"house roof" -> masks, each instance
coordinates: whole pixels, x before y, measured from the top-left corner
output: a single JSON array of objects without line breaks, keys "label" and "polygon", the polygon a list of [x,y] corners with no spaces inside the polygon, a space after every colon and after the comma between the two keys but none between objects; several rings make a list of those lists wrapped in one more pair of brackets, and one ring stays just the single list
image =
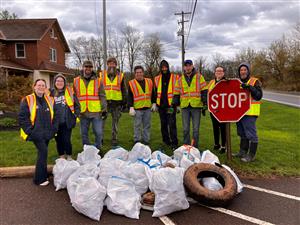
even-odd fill
[{"label": "house roof", "polygon": [[5,68],[19,70],[32,72],[34,71],[30,68],[25,66],[11,61],[5,60],[0,60],[0,69],[1,67]]},{"label": "house roof", "polygon": [[56,26],[62,39],[65,50],[65,52],[70,52],[70,50],[66,40],[62,31],[56,18],[49,18],[47,19],[18,19],[4,20],[0,20],[0,39],[8,41],[16,41],[37,40],[41,40],[52,27]]},{"label": "house roof", "polygon": [[64,65],[57,64],[55,63],[47,62],[43,61],[39,66],[39,70],[42,71],[44,71],[56,73],[62,73],[68,75],[74,75],[74,71],[68,68]]}]

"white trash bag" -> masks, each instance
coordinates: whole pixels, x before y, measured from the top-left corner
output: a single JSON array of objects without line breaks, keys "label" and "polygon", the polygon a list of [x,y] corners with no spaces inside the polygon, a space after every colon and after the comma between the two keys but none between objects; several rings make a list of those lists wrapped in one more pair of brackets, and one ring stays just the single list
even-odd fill
[{"label": "white trash bag", "polygon": [[81,166],[82,165],[89,163],[94,164],[98,166],[100,162],[101,156],[98,154],[99,150],[95,146],[91,145],[84,145],[84,149],[83,152],[79,153],[78,154],[77,158],[77,162],[79,162]]},{"label": "white trash bag", "polygon": [[192,146],[188,145],[183,145],[174,151],[174,155],[173,158],[178,162],[179,166],[184,168],[186,169],[191,165],[195,163],[199,163],[201,158],[201,156],[200,151],[196,148]]},{"label": "white trash bag", "polygon": [[240,180],[236,174],[231,168],[226,165],[222,164],[222,168],[223,167],[229,171],[234,178],[236,182],[237,186],[237,194],[242,192],[243,190],[243,184]]},{"label": "white trash bag", "polygon": [[152,159],[155,159],[159,161],[162,166],[166,166],[165,165],[168,161],[172,160],[171,157],[170,157],[167,155],[158,150],[156,151],[154,151],[151,156],[152,156]]},{"label": "white trash bag", "polygon": [[56,191],[63,189],[67,187],[67,180],[71,174],[75,172],[80,166],[80,165],[77,161],[73,160],[68,161],[68,160],[60,158],[55,160],[55,164],[53,168],[54,184],[55,188],[56,186]]},{"label": "white trash bag", "polygon": [[126,161],[128,158],[128,151],[121,147],[118,148],[109,150],[104,156],[103,158],[114,158]]},{"label": "white trash bag", "polygon": [[123,172],[128,164],[129,163],[122,160],[113,158],[103,158],[100,162],[100,164],[99,169],[100,167],[99,177],[98,181],[105,187],[107,187],[108,181],[110,177],[114,176],[125,177],[125,176],[123,173]]},{"label": "white trash bag", "polygon": [[104,200],[106,196],[106,190],[95,178],[91,177],[88,177],[84,178],[78,178],[77,184],[76,188],[74,192],[74,198],[72,202],[72,206],[79,212],[85,215],[94,220],[95,220],[99,221],[102,213],[104,202]]},{"label": "white trash bag", "polygon": [[183,183],[184,169],[177,167],[175,168],[162,168],[158,170],[154,170],[153,173],[151,185],[151,189],[155,194],[155,200],[153,217],[158,217],[162,216],[167,215],[173,212],[183,210],[189,208],[189,204],[187,200]]},{"label": "white trash bag", "polygon": [[123,215],[127,217],[135,219],[139,219],[139,217],[141,206],[141,198],[140,194],[136,192],[135,186],[134,183],[127,179],[122,178],[113,176],[109,179],[107,189],[107,197],[105,201],[105,205],[106,205],[108,210],[116,214]]},{"label": "white trash bag", "polygon": [[201,162],[206,163],[213,164],[218,163],[220,164],[219,158],[209,150],[206,150],[202,153]]},{"label": "white trash bag", "polygon": [[202,178],[202,182],[204,187],[210,190],[214,191],[218,191],[222,189],[223,189],[223,187],[216,178],[212,177],[204,177],[206,178]]},{"label": "white trash bag", "polygon": [[150,147],[139,142],[135,144],[132,149],[128,154],[128,161],[134,163],[139,159],[150,159],[151,157],[151,151]]}]

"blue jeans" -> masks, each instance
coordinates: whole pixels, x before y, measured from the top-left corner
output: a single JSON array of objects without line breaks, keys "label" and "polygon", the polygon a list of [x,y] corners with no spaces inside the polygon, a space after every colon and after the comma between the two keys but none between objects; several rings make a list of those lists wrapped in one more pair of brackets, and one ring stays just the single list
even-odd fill
[{"label": "blue jeans", "polygon": [[257,117],[255,116],[249,116],[245,115],[240,121],[236,123],[237,127],[237,132],[241,139],[247,139],[251,141],[251,142],[258,143],[258,139],[256,129],[256,121]]},{"label": "blue jeans", "polygon": [[151,120],[151,110],[149,109],[144,109],[140,110],[134,110],[136,111],[136,115],[134,117],[134,142],[142,142],[145,144],[149,144],[150,140],[150,136]]},{"label": "blue jeans", "polygon": [[201,113],[201,108],[196,108],[188,107],[182,109],[182,115],[183,135],[183,143],[186,144],[190,145],[191,144],[190,133],[190,120],[192,120],[192,127],[193,135],[192,135],[194,142],[194,147],[198,148],[199,136],[199,132]]},{"label": "blue jeans", "polygon": [[88,135],[90,124],[91,122],[92,124],[93,132],[95,136],[95,144],[93,145],[99,149],[101,148],[102,144],[103,127],[102,124],[103,122],[101,118],[99,117],[93,118],[89,118],[83,117],[81,118],[80,119],[80,125],[82,140],[82,144],[85,145],[85,144],[90,145],[89,137]]}]

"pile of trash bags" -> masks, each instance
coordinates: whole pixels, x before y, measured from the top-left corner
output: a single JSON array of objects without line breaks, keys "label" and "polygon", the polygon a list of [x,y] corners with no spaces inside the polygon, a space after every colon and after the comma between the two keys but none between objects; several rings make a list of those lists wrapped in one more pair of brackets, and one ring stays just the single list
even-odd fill
[{"label": "pile of trash bags", "polygon": [[[69,195],[71,204],[77,211],[94,220],[99,221],[104,205],[110,211],[116,214],[123,215],[129,218],[138,219],[142,206],[141,199],[142,195],[150,190],[155,194],[155,199],[153,209],[153,217],[158,217],[166,215],[176,211],[184,210],[189,208],[189,204],[183,182],[183,177],[186,169],[195,163],[220,163],[218,157],[208,150],[204,151],[201,155],[198,149],[188,145],[184,145],[175,150],[173,156],[171,157],[159,151],[152,152],[149,147],[140,143],[136,143],[130,152],[121,147],[110,150],[101,158],[96,147],[89,145],[84,146],[83,152],[79,153],[76,161],[74,160],[57,159],[53,169],[54,181],[54,185],[57,191],[66,188]],[[223,186],[213,177],[207,177],[202,180],[204,186],[212,190],[219,190]],[[222,165],[233,175],[237,183],[237,194],[242,191],[243,185],[233,171],[225,165]]]}]

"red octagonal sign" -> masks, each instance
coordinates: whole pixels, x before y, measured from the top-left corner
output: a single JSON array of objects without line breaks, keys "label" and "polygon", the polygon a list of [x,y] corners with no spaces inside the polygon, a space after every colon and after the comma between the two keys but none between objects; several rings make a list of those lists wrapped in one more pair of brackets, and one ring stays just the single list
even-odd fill
[{"label": "red octagonal sign", "polygon": [[240,87],[241,81],[237,79],[231,79],[229,80],[222,80],[216,84],[216,85],[208,94],[208,108],[209,110],[219,122],[236,122],[240,120],[250,108],[251,101],[250,98],[250,94],[248,90],[245,90]]}]

